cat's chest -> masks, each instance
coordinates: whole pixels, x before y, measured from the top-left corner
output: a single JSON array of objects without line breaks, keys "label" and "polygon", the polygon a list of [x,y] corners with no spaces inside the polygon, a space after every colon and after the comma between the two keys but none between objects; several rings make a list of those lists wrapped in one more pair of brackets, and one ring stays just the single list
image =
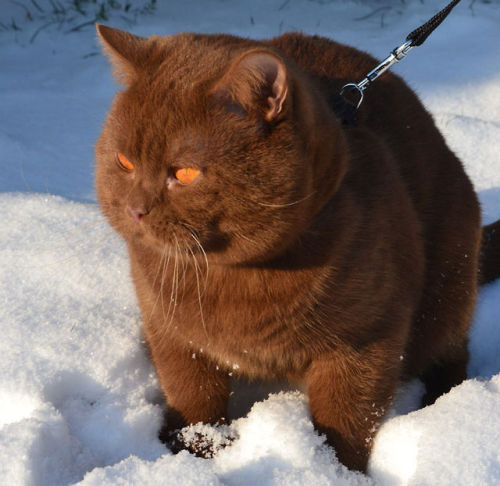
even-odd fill
[{"label": "cat's chest", "polygon": [[160,277],[154,278],[153,273],[137,266],[133,272],[146,329],[150,335],[165,335],[187,349],[194,360],[206,355],[214,360],[221,368],[234,375],[241,373],[248,375],[276,374],[280,370],[302,369],[307,359],[302,352],[301,342],[296,333],[310,298],[303,281],[304,276],[253,272],[237,269],[209,268],[207,275],[200,266],[182,267],[180,263],[177,269],[165,270]]},{"label": "cat's chest", "polygon": [[[188,269],[183,277],[184,282],[180,283],[177,290],[170,285],[164,286],[162,293],[164,299],[173,295],[172,306],[172,320],[180,333],[194,341],[226,349],[226,353],[233,352],[243,360],[250,355],[250,350],[254,347],[263,348],[294,340],[290,326],[296,318],[294,309],[300,307],[306,293],[299,294],[295,289],[288,289],[269,278],[262,276],[259,282],[254,276],[233,271],[218,270],[218,273],[204,278],[196,274],[196,269]],[[162,321],[166,319],[163,313],[157,313]]]}]

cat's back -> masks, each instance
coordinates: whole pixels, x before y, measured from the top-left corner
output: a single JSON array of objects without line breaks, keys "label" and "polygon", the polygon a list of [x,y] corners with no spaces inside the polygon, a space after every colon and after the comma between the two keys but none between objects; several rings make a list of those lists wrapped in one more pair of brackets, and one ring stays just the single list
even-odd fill
[{"label": "cat's back", "polygon": [[[453,187],[453,196],[469,201],[473,206],[478,204],[471,184],[460,162],[449,149],[431,117],[416,95],[400,77],[388,72],[367,89],[364,100],[357,113],[357,127],[370,130],[391,152],[418,210],[423,213],[428,213],[429,208],[447,204],[444,200],[432,200],[442,191],[436,191],[436,185],[452,183]],[[315,78],[323,90],[327,100],[334,98],[346,83],[361,81],[379,62],[369,54],[326,38],[295,33],[288,33],[269,41],[269,45],[277,49],[296,63],[300,69]]]}]

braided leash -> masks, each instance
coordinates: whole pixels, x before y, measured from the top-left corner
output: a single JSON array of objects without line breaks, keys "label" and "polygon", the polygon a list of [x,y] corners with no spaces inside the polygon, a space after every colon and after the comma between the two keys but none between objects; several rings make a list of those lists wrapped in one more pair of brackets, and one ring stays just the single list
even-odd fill
[{"label": "braided leash", "polygon": [[[361,104],[364,98],[364,90],[369,86],[395,63],[401,60],[415,47],[422,45],[428,37],[443,21],[448,16],[451,11],[461,0],[454,0],[424,24],[411,32],[407,37],[405,43],[394,49],[391,54],[372,70],[365,77],[360,83],[349,83],[343,86],[339,94],[331,100],[331,106],[344,125],[356,125],[356,111]],[[358,96],[357,103],[347,99],[344,95],[347,91]]]},{"label": "braided leash", "polygon": [[461,1],[459,0],[454,0],[424,24],[413,31],[407,36],[406,40],[411,42],[412,47],[420,46],[427,38],[442,22],[449,14],[454,7]]}]

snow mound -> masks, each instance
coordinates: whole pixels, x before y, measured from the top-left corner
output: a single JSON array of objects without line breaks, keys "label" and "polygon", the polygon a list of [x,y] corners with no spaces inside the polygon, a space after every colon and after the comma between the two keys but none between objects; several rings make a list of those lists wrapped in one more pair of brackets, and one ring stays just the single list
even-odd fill
[{"label": "snow mound", "polygon": [[496,484],[500,479],[500,387],[500,373],[489,381],[469,380],[454,388],[446,395],[439,398],[434,405],[404,416],[400,416],[386,422],[377,435],[370,463],[370,474],[383,485],[399,485],[422,484],[463,486]]}]

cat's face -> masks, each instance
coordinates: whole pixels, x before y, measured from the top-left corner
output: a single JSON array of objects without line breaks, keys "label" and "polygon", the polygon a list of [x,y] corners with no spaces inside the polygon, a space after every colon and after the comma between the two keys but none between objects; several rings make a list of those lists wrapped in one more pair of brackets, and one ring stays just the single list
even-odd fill
[{"label": "cat's face", "polygon": [[214,37],[181,35],[168,38],[142,39],[114,30],[101,28],[101,37],[119,72],[125,79],[126,89],[118,94],[97,145],[97,188],[102,210],[116,230],[127,239],[136,239],[159,251],[166,249],[180,253],[198,253],[201,245],[211,258],[223,262],[243,262],[264,260],[284,250],[306,227],[318,204],[317,182],[307,137],[297,125],[297,92],[285,63],[270,51],[256,47],[221,46]]}]

